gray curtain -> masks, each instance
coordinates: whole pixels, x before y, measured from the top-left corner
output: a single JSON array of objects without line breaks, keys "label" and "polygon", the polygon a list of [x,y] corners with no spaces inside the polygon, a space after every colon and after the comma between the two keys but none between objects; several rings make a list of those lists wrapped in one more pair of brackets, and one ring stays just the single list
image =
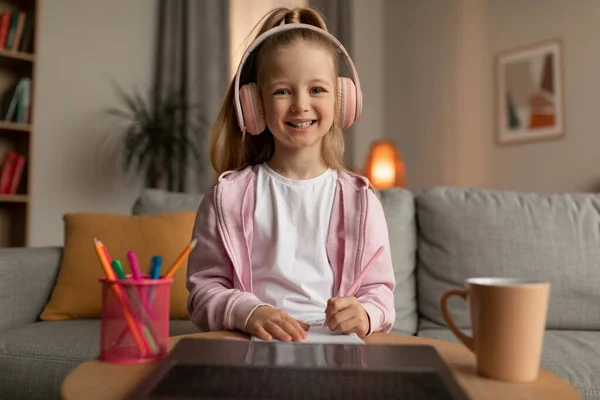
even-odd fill
[{"label": "gray curtain", "polygon": [[[309,5],[319,10],[324,16],[329,30],[343,45],[352,57],[353,42],[352,31],[353,27],[352,20],[352,0],[309,0]],[[347,166],[352,169],[355,166],[351,165],[354,144],[353,138],[354,136],[354,131],[352,127],[344,131]],[[347,67],[343,76],[350,77]]]},{"label": "gray curtain", "polygon": [[200,125],[203,129],[195,130],[194,139],[198,146],[202,161],[194,163],[190,152],[180,160],[178,180],[175,191],[192,193],[204,191],[209,187],[213,174],[208,157],[207,139],[209,130],[216,116],[224,95],[229,77],[229,1],[217,0],[159,0],[158,42],[155,82],[156,94],[163,98],[173,91],[177,92],[181,102],[190,105],[190,109],[184,115],[181,122],[185,133],[192,136],[191,128],[193,124]]}]

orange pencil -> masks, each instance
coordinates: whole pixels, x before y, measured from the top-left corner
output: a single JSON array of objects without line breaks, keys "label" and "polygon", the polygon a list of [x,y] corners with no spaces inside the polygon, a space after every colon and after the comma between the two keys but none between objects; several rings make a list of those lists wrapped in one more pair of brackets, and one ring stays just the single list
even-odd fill
[{"label": "orange pencil", "polygon": [[197,239],[194,238],[186,247],[176,260],[165,276],[165,278],[171,278],[175,273],[179,267],[180,267],[184,260],[190,253],[193,250],[197,243]]},{"label": "orange pencil", "polygon": [[[124,300],[122,294],[117,285],[111,285],[115,293],[121,304],[121,307],[127,323],[135,341],[140,350],[142,356],[148,356],[147,350],[140,332],[136,323],[132,318],[128,311]],[[111,280],[116,280],[115,274],[107,260],[105,251],[103,250],[104,246],[98,239],[94,238],[94,246],[98,257],[108,279]]]}]

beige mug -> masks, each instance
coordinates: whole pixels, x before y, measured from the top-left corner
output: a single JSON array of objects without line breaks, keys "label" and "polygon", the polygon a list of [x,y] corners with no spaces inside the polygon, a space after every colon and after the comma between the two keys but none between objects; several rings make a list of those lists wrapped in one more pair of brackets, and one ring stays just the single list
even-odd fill
[{"label": "beige mug", "polygon": [[[511,382],[529,382],[537,380],[549,302],[550,282],[503,278],[470,278],[465,281],[465,290],[448,290],[442,296],[440,302],[441,314],[451,330],[476,356],[478,374],[494,379]],[[468,301],[473,336],[469,337],[456,327],[447,309],[447,301],[454,294]]]}]

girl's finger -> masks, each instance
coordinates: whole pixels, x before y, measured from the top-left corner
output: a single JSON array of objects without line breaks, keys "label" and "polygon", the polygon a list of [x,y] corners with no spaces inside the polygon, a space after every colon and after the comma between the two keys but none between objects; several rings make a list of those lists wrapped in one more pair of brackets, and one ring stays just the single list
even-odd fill
[{"label": "girl's finger", "polygon": [[360,325],[360,320],[357,316],[353,316],[353,317],[347,320],[346,320],[340,324],[338,326],[337,332],[344,334],[357,333],[358,329]]},{"label": "girl's finger", "polygon": [[277,322],[273,321],[270,321],[265,324],[265,329],[275,338],[285,342],[288,342],[292,340],[292,338]]},{"label": "girl's finger", "polygon": [[300,341],[304,338],[303,334],[303,330],[294,320],[290,318],[290,320],[283,320],[279,321],[279,326],[283,328],[291,337],[292,341]]},{"label": "girl's finger", "polygon": [[272,340],[272,336],[262,327],[259,326],[256,331],[255,335],[259,337],[260,339],[268,341]]},{"label": "girl's finger", "polygon": [[310,325],[301,321],[295,320],[300,326],[303,329],[301,330],[307,331],[310,327]]},{"label": "girl's finger", "polygon": [[358,316],[356,311],[354,307],[348,307],[336,313],[331,315],[328,320],[328,327],[333,331],[339,331],[339,327],[342,323],[351,319]]},{"label": "girl's finger", "polygon": [[333,315],[353,305],[356,301],[355,297],[342,297],[338,298],[333,298],[328,301],[328,305],[325,312],[326,314],[326,318],[329,319]]},{"label": "girl's finger", "polygon": [[331,305],[337,298],[334,297],[330,298],[329,298],[327,302],[327,305],[325,311],[326,314],[328,310],[329,310]]},{"label": "girl's finger", "polygon": [[290,321],[296,328],[300,334],[302,339],[306,338],[306,331],[311,327],[307,324],[301,321],[296,320],[290,317]]}]

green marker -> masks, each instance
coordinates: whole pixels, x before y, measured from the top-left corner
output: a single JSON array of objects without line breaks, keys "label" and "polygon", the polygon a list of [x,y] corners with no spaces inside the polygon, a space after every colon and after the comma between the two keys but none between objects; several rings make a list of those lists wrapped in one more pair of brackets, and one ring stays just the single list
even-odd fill
[{"label": "green marker", "polygon": [[116,274],[119,279],[126,279],[122,266],[119,260],[113,260],[111,264]]}]

